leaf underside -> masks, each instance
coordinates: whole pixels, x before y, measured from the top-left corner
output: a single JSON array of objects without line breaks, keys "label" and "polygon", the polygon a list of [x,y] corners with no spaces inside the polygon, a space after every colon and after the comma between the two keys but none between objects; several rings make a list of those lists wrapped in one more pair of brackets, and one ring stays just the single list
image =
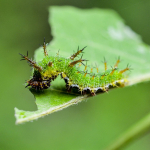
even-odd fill
[{"label": "leaf underside", "polygon": [[[76,51],[78,46],[81,48],[87,46],[84,52],[83,58],[88,59],[88,64],[93,65],[97,64],[99,66],[99,70],[103,72],[104,70],[104,65],[102,62],[105,56],[109,68],[114,65],[118,57],[122,58],[121,59],[121,63],[119,64],[119,68],[124,69],[130,63],[132,70],[126,74],[129,80],[128,85],[132,85],[144,81],[148,81],[150,78],[150,58],[150,47],[141,41],[141,37],[134,32],[129,27],[125,25],[123,20],[114,10],[96,9],[97,8],[91,9],[83,10],[68,6],[62,7],[56,7],[54,6],[49,8],[49,23],[51,26],[52,31],[53,39],[47,47],[48,53],[50,55],[54,55],[54,57],[60,48],[59,54],[64,57],[70,57],[73,53],[73,51]],[[37,111],[26,111],[15,108],[16,124],[19,124],[25,122],[30,121],[67,107],[73,104],[76,104],[90,96],[86,95],[83,96],[72,93],[67,93],[65,89],[65,82],[59,78],[52,82],[52,86],[48,89],[44,91],[39,93],[31,91],[34,95],[36,99]],[[43,59],[44,55],[42,47],[39,47],[35,52],[34,60],[37,62],[41,61]]]}]

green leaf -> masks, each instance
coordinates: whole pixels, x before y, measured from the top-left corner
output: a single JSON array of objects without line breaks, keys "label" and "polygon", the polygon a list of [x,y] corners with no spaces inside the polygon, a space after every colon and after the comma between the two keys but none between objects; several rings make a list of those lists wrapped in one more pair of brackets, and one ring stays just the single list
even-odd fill
[{"label": "green leaf", "polygon": [[[128,85],[150,80],[150,47],[142,42],[141,37],[134,32],[129,27],[124,24],[123,20],[116,12],[112,10],[96,9],[97,8],[91,9],[83,10],[68,6],[62,7],[56,7],[54,6],[49,9],[50,14],[49,17],[49,22],[51,26],[52,31],[53,39],[47,47],[49,55],[56,55],[56,54],[60,48],[59,55],[66,57],[73,55],[73,50],[76,50],[79,45],[80,49],[87,45],[87,48],[85,49],[83,58],[89,59],[89,65],[94,64],[92,65],[98,64],[100,71],[103,72],[104,70],[104,65],[102,62],[105,57],[110,67],[114,65],[119,55],[122,61],[119,65],[119,68],[124,69],[129,63],[132,67],[132,70],[127,74],[129,82]],[[47,90],[41,93],[36,93],[32,91],[36,98],[36,102],[38,110],[33,112],[27,111],[19,110],[15,107],[15,115],[17,120],[16,122],[17,124],[36,119],[40,117],[62,109],[79,102],[83,100],[88,97],[87,95],[83,96],[78,96],[72,93],[73,94],[66,93],[64,81],[63,81],[58,78],[56,81],[52,82],[52,86]],[[37,62],[42,60],[44,56],[43,50],[41,47],[35,51],[35,56],[34,58]]]},{"label": "green leaf", "polygon": [[[40,117],[47,115],[56,111],[62,110],[62,109],[74,104],[76,104],[79,102],[80,102],[86,98],[87,98],[87,95],[83,96],[81,96],[74,94],[70,94],[65,91],[65,89],[58,86],[57,90],[53,85],[50,90],[45,90],[41,92],[32,91],[32,92],[36,98],[36,103],[38,110],[36,111],[28,111],[20,110],[16,108],[15,109],[15,115],[17,119],[16,123],[19,124],[24,122],[31,121]],[[58,82],[62,82],[59,77],[53,83],[57,85]],[[65,83],[64,86],[65,88]]]}]

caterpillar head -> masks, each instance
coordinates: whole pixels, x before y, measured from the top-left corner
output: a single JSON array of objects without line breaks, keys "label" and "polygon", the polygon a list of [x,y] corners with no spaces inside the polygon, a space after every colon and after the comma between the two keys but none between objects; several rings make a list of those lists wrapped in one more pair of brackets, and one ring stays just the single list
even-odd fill
[{"label": "caterpillar head", "polygon": [[34,78],[30,79],[32,80],[27,81],[28,85],[25,87],[31,86],[31,88],[37,90],[41,90],[46,89],[50,87],[50,80],[37,80]]},{"label": "caterpillar head", "polygon": [[31,89],[40,90],[46,89],[50,87],[50,85],[51,79],[42,79],[41,75],[38,71],[34,71],[33,78],[27,81],[27,86],[25,87],[31,86]]}]

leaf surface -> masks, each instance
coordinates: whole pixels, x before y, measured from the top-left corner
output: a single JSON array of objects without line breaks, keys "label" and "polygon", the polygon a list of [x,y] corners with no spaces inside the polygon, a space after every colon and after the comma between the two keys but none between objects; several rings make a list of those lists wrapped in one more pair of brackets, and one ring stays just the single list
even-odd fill
[{"label": "leaf surface", "polygon": [[[76,51],[78,46],[82,48],[86,46],[88,47],[84,50],[83,58],[88,59],[88,64],[95,66],[96,63],[99,66],[100,72],[104,72],[104,65],[102,61],[106,58],[109,69],[115,64],[118,57],[121,57],[121,62],[118,67],[122,69],[126,68],[127,64],[131,65],[132,70],[126,74],[129,81],[128,85],[135,84],[144,81],[148,81],[150,78],[150,47],[141,41],[141,37],[131,30],[131,28],[125,25],[123,20],[116,12],[112,10],[98,9],[97,8],[91,9],[87,9],[83,10],[76,8],[68,6],[62,7],[56,7],[54,6],[49,8],[49,23],[51,27],[52,31],[53,39],[47,47],[48,53],[49,55],[53,55],[55,56],[59,49],[59,55],[66,57],[70,57],[73,53],[73,51]],[[79,102],[83,100],[88,97],[87,95],[83,96],[80,96],[72,93],[72,94],[67,93],[65,89],[65,83],[59,78],[52,82],[52,86],[47,90],[43,91],[45,92],[37,93],[33,92],[36,99],[36,102],[38,109],[37,111],[25,111],[15,108],[15,115],[17,120],[16,122],[17,124],[36,119],[40,117],[62,109]],[[34,60],[38,62],[42,60],[44,56],[43,50],[40,46],[35,52]]]}]

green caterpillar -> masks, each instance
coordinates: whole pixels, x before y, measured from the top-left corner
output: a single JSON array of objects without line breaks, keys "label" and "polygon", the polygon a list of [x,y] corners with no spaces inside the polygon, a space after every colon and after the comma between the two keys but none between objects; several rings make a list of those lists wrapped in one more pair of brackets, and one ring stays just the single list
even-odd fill
[{"label": "green caterpillar", "polygon": [[[66,83],[67,91],[69,91],[73,88],[78,88],[81,93],[82,94],[86,94],[84,93],[89,92],[92,94],[90,95],[94,95],[98,92],[106,92],[112,87],[116,87],[120,86],[121,87],[125,85],[128,81],[124,76],[123,73],[130,69],[128,65],[125,69],[121,70],[118,69],[118,64],[120,63],[120,59],[119,58],[113,68],[108,70],[107,67],[107,63],[105,59],[104,60],[104,66],[105,70],[103,73],[99,73],[98,67],[96,67],[97,74],[93,73],[93,68],[90,69],[90,72],[87,71],[87,64],[82,63],[88,61],[82,58],[83,54],[80,59],[76,58],[84,51],[85,47],[79,51],[79,47],[77,51],[77,52],[72,55],[68,58],[60,57],[58,52],[58,54],[54,57],[55,56],[49,56],[47,52],[46,47],[45,38],[44,41],[43,46],[44,54],[45,56],[41,62],[36,62],[28,58],[28,53],[27,51],[27,56],[20,54],[22,56],[22,60],[27,60],[34,69],[33,73],[33,77],[29,80],[27,81],[27,85],[26,87],[30,86],[32,88],[37,90],[41,90],[49,88],[51,84],[50,84],[52,80],[54,80],[59,74],[64,79]],[[77,64],[82,65],[86,66],[85,67],[84,71],[80,71],[78,66],[77,68]]]}]

